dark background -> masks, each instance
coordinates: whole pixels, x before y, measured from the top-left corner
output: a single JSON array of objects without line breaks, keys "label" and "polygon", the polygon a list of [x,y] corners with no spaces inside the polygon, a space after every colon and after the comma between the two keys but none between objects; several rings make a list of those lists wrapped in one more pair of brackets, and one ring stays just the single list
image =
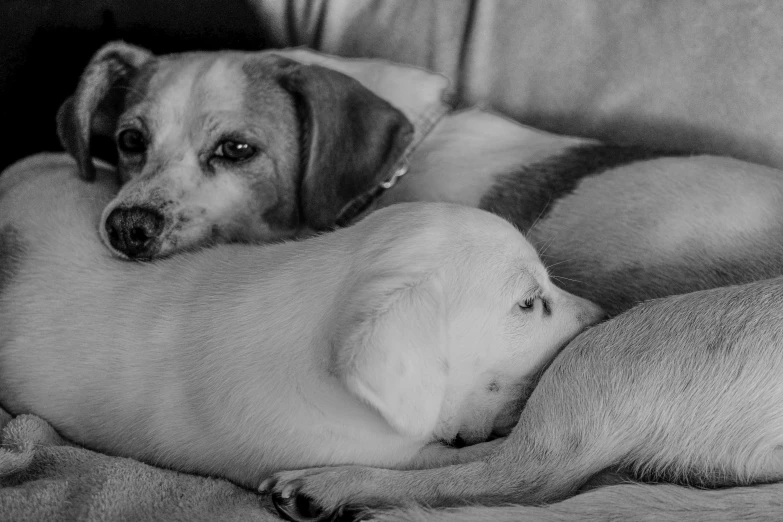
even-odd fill
[{"label": "dark background", "polygon": [[3,117],[5,134],[0,151],[0,170],[19,158],[44,150],[62,150],[56,135],[56,112],[63,100],[73,92],[82,70],[96,50],[107,41],[121,39],[146,47],[157,53],[176,52],[191,49],[211,50],[224,48],[261,49],[271,46],[261,15],[247,2],[240,0],[136,0],[132,1],[60,0],[0,0],[0,113]]}]

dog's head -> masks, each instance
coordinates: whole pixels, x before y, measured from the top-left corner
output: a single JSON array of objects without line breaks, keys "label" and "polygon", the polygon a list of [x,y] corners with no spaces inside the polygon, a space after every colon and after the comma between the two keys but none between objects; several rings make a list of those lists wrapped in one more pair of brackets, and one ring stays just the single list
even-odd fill
[{"label": "dog's head", "polygon": [[114,137],[118,156],[118,170],[125,185],[103,213],[100,232],[105,243],[120,256],[147,260],[213,241],[270,241],[295,235],[302,230],[322,230],[331,226],[346,203],[388,178],[412,138],[413,127],[401,112],[348,76],[317,65],[305,65],[270,52],[246,53],[236,52],[194,53],[154,56],[148,50],[115,41],[98,50],[87,67],[73,96],[64,103],[58,115],[58,131],[63,145],[76,159],[85,180],[94,178],[90,144],[98,136]]},{"label": "dog's head", "polygon": [[[412,205],[401,213],[399,204],[376,212],[359,225],[385,222],[388,226],[375,228],[365,241],[361,256],[356,254],[353,286],[336,333],[334,373],[344,377],[347,387],[378,410],[394,429],[411,436],[434,436],[446,440],[460,438],[468,444],[485,440],[492,434],[505,435],[513,428],[538,373],[570,339],[605,315],[597,305],[559,289],[551,281],[534,248],[511,224],[492,214],[475,209],[444,204]],[[419,224],[412,230],[410,220]]]}]

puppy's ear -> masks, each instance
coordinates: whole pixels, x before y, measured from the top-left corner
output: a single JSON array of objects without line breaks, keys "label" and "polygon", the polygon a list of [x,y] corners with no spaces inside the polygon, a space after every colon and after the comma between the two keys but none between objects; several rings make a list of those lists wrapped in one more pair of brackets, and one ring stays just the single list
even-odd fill
[{"label": "puppy's ear", "polygon": [[280,84],[295,97],[299,110],[303,136],[302,145],[303,172],[300,190],[300,204],[305,224],[318,231],[333,226],[339,213],[347,203],[390,177],[392,170],[413,138],[413,127],[403,113],[347,75],[316,65],[305,65],[280,57]]},{"label": "puppy's ear", "polygon": [[95,170],[90,151],[90,143],[92,135],[111,135],[121,112],[124,98],[130,82],[141,66],[153,56],[148,50],[119,41],[107,43],[95,53],[81,77],[75,93],[62,104],[57,115],[57,129],[61,144],[77,161],[81,175],[85,180],[92,181],[95,177]]},{"label": "puppy's ear", "polygon": [[436,428],[446,389],[448,366],[446,314],[443,289],[438,277],[431,277],[423,282],[417,283],[384,280],[377,284],[362,285],[362,291],[352,301],[347,322],[340,321],[342,334],[337,336],[334,357],[334,373],[340,376],[349,390],[377,410],[396,431],[411,437],[426,437]]}]

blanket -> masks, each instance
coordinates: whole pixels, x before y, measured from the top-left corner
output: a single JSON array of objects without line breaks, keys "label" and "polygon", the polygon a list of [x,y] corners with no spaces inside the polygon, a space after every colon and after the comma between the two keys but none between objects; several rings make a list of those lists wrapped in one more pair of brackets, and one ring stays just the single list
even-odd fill
[{"label": "blanket", "polygon": [[191,475],[154,467],[131,459],[107,456],[76,446],[61,438],[47,422],[33,415],[20,415],[14,418],[0,408],[0,521],[102,521],[106,520],[185,521],[260,521],[279,520],[267,498],[241,488],[225,480]]}]

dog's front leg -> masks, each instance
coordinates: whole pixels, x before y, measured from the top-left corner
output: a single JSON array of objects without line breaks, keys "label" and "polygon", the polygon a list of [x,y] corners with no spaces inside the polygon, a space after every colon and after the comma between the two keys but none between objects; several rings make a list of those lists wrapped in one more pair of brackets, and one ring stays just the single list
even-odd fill
[{"label": "dog's front leg", "polygon": [[401,469],[426,469],[467,463],[482,459],[490,455],[504,440],[504,438],[498,438],[491,441],[458,448],[438,443],[433,443],[426,445],[410,462],[398,467]]},{"label": "dog's front leg", "polygon": [[[318,468],[281,472],[264,481],[258,489],[263,493],[271,492],[275,494],[276,505],[290,518],[297,520],[316,518],[337,509],[347,500],[356,501],[353,497],[347,499],[337,492],[341,490],[352,491],[363,489],[363,484],[370,483],[378,486],[376,493],[365,489],[362,494],[372,498],[383,498],[386,483],[393,488],[392,496],[396,498],[412,498],[409,494],[398,488],[400,482],[393,470],[355,466]],[[425,470],[433,472],[422,478],[424,484],[430,485],[439,481],[444,467],[474,462],[480,464],[474,468],[478,472],[484,466],[479,461],[489,455],[502,444],[505,438],[498,439],[461,448],[457,448],[439,443],[428,444],[410,461],[400,466],[400,469],[413,470]],[[312,503],[308,504],[307,493],[295,499],[300,493],[296,488],[303,483],[299,479],[309,482],[309,486],[318,490],[317,497],[319,504]],[[334,505],[328,506],[322,504],[320,500],[327,497],[334,501]],[[425,497],[440,494],[436,491],[426,492],[420,491]]]},{"label": "dog's front leg", "polygon": [[[354,466],[316,468],[278,473],[263,483],[260,490],[272,493],[275,505],[286,518],[297,521],[326,519],[347,506],[380,508],[416,502],[434,506],[470,502],[499,503],[517,501],[524,498],[525,503],[541,503],[564,497],[574,492],[596,472],[605,466],[594,461],[595,453],[588,453],[587,458],[556,443],[547,448],[542,446],[546,433],[540,432],[531,439],[521,429],[516,437],[512,434],[507,440],[499,439],[496,451],[481,459],[470,462],[426,469],[396,470]],[[464,448],[450,453],[442,453],[432,460],[426,461],[432,456],[425,456],[420,463],[431,466],[452,459],[466,458],[471,452],[459,455]]]},{"label": "dog's front leg", "polygon": [[433,498],[445,499],[460,491],[469,496],[474,494],[476,485],[483,484],[492,475],[485,460],[478,460],[470,463],[452,466],[409,471],[352,466],[318,468],[278,473],[261,484],[261,492],[272,492],[274,503],[281,515],[290,520],[302,521],[309,520],[327,520],[347,506],[383,507],[397,505],[403,502],[425,502]]}]

